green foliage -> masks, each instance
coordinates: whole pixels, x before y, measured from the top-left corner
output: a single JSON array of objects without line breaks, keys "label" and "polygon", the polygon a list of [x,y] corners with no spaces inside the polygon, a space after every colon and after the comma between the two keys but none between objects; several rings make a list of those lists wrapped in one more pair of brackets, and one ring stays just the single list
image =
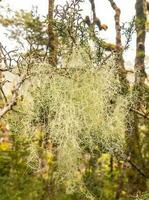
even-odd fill
[{"label": "green foliage", "polygon": [[59,39],[62,43],[64,49],[65,44],[67,46],[67,50],[72,48],[73,45],[78,42],[83,45],[88,42],[87,33],[86,35],[87,29],[85,23],[82,17],[82,10],[81,8],[84,2],[84,0],[74,1],[73,0],[69,2],[67,1],[64,6],[59,5],[56,7],[55,14],[55,28],[57,31]]},{"label": "green foliage", "polygon": [[[46,18],[41,17],[38,13],[38,12],[37,8],[35,8],[31,11],[26,11],[22,10],[14,12],[8,6],[6,10],[6,8],[1,6],[1,13],[3,13],[0,17],[0,24],[7,28],[7,32],[6,32],[9,39],[12,39],[17,42],[17,46],[19,44],[21,45],[19,47],[23,48],[23,50],[27,48],[29,49],[29,53],[33,55],[37,54],[41,54],[46,49],[48,38],[46,24]],[[9,15],[6,14],[10,13],[9,14]]]},{"label": "green foliage", "polygon": [[19,134],[15,135],[13,133],[9,135],[9,139],[10,141],[4,144],[11,144],[11,146],[6,145],[4,146],[8,148],[1,148],[2,146],[2,142],[0,145],[0,199],[3,200],[22,200],[26,199],[31,200],[35,200],[40,199],[43,194],[43,186],[41,178],[40,178],[34,174],[33,170],[30,169],[27,164],[27,160],[29,155],[29,152],[27,148],[27,142],[26,137],[23,137],[22,134],[17,133]]}]

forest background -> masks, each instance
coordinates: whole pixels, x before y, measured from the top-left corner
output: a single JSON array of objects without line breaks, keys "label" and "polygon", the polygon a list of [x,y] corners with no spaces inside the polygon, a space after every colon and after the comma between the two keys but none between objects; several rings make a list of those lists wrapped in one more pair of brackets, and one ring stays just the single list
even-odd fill
[{"label": "forest background", "polygon": [[35,2],[25,3],[21,10],[15,9],[20,6],[14,2],[1,0],[0,5],[1,42],[0,47],[0,170],[0,199],[7,200],[84,200],[90,199],[101,200],[149,199],[149,171],[148,167],[149,159],[149,93],[148,70],[148,18],[149,4],[146,0],[126,1],[116,1],[72,0],[61,2],[50,0],[43,4],[43,8],[34,6],[31,10],[24,9]]}]

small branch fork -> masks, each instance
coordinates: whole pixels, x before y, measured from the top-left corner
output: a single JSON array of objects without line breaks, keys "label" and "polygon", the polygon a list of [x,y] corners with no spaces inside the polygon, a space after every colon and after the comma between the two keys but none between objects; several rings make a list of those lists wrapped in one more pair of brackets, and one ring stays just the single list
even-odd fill
[{"label": "small branch fork", "polygon": [[96,11],[95,3],[94,0],[89,0],[90,2],[93,15],[93,21],[92,23],[89,16],[86,16],[85,22],[86,22],[89,27],[92,27],[90,26],[94,27],[96,24],[98,28],[100,30],[107,30],[108,26],[105,24],[101,24],[101,20],[100,22],[99,18],[97,18]]},{"label": "small branch fork", "polygon": [[[116,11],[115,20],[116,20],[115,24],[116,28],[116,44],[108,43],[104,41],[100,42],[100,44],[103,48],[104,50],[112,52],[117,52],[122,50],[121,38],[120,23],[120,10],[112,0],[109,0],[113,9]],[[85,20],[84,20],[85,22],[93,33],[93,39],[94,37],[96,42],[97,41],[99,40],[98,36],[96,36],[95,29],[95,24],[98,27],[99,31],[104,30],[106,31],[108,28],[109,27],[105,24],[101,24],[101,22],[99,18],[97,18],[96,13],[96,9],[94,0],[89,0],[89,2],[90,2],[93,15],[93,23],[91,20],[89,16],[86,16]]]}]

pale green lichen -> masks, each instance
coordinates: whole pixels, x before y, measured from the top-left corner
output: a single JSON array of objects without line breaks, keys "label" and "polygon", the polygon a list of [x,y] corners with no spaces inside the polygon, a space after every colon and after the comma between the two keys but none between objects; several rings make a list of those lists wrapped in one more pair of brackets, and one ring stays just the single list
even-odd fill
[{"label": "pale green lichen", "polygon": [[[87,150],[91,154],[93,154],[95,148],[109,152],[115,155],[125,154],[125,135],[129,102],[128,97],[120,94],[121,86],[112,60],[108,62],[105,66],[98,66],[94,67],[87,54],[86,55],[81,48],[81,54],[79,54],[79,50],[73,52],[69,59],[64,59],[64,63],[64,68],[52,68],[46,63],[35,65],[33,72],[35,76],[32,82],[32,89],[29,90],[30,99],[32,99],[32,103],[29,104],[28,116],[30,116],[29,124],[30,128],[29,130],[34,133],[34,127],[42,127],[42,130],[49,135],[50,142],[55,144],[56,152],[56,161],[57,169],[54,173],[57,183],[62,183],[65,185],[67,193],[72,193],[78,188],[84,188],[82,179],[83,173],[83,168],[85,168],[84,159],[84,155]],[[31,168],[34,160],[33,155],[35,150],[31,151],[31,157],[27,160],[32,162]],[[37,153],[35,153],[35,163],[38,163]]]}]

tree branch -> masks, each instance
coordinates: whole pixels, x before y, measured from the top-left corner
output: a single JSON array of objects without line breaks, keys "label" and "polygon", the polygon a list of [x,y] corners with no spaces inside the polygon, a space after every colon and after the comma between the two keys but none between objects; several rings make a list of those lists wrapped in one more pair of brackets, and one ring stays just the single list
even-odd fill
[{"label": "tree branch", "polygon": [[14,89],[12,91],[12,99],[11,97],[10,101],[7,102],[5,106],[1,109],[0,110],[0,118],[2,118],[6,113],[12,109],[14,105],[16,105],[17,100],[19,95],[18,93],[20,88],[24,82],[27,78],[27,75],[26,74],[22,76],[20,80],[16,85]]},{"label": "tree branch", "polygon": [[[93,21],[90,25],[94,27],[96,24],[99,30],[107,30],[108,26],[105,24],[101,24],[101,23],[100,19],[96,16],[96,9],[94,0],[89,0],[90,2],[93,15]],[[91,20],[89,18],[89,16],[87,16],[86,19],[88,18],[89,20],[90,22]]]},{"label": "tree branch", "polygon": [[141,112],[140,111],[133,108],[130,109],[130,110],[143,117],[144,117],[144,118],[149,120],[149,115],[147,115]]},{"label": "tree branch", "polygon": [[115,20],[115,24],[116,36],[116,44],[120,50],[121,49],[122,49],[121,34],[120,18],[120,14],[121,14],[120,8],[118,8],[118,7],[114,1],[112,0],[107,0],[110,2],[111,6],[115,12],[115,18],[114,16]]},{"label": "tree branch", "polygon": [[127,159],[127,162],[130,163],[130,164],[133,168],[137,170],[138,173],[142,176],[147,179],[149,179],[149,176],[142,171],[142,169],[141,169],[134,163],[133,163],[131,159]]}]

